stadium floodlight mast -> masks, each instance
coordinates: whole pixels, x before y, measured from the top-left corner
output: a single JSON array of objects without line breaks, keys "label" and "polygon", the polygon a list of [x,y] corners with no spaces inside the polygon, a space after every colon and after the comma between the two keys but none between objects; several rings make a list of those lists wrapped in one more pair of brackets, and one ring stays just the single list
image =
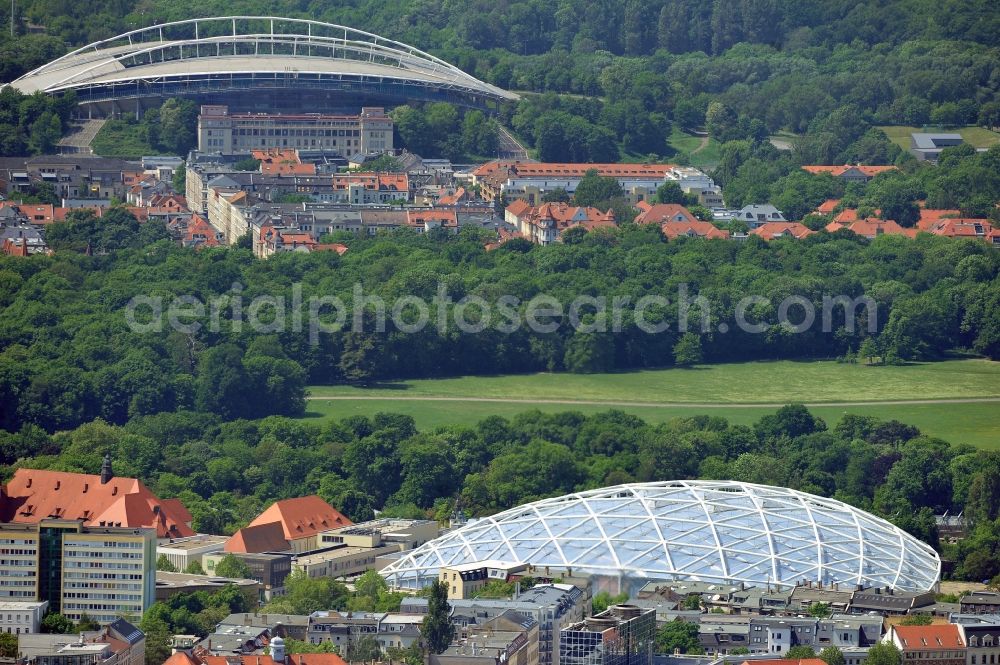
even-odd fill
[{"label": "stadium floodlight mast", "polygon": [[528,575],[543,569],[568,570],[617,582],[620,589],[632,591],[651,581],[695,581],[788,588],[805,581],[831,585],[887,587],[903,591],[924,591],[934,588],[940,576],[941,562],[935,550],[883,519],[836,500],[785,488],[730,481],[686,480],[621,485],[532,502],[467,524],[407,553],[380,571],[393,587],[419,588],[438,578],[440,568],[483,563],[487,566],[529,566]]}]

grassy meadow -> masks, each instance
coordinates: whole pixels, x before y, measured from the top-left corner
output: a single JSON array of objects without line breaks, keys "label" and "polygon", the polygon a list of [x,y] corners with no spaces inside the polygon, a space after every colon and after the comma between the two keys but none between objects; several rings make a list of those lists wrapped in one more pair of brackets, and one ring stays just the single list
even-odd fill
[{"label": "grassy meadow", "polygon": [[[656,423],[679,417],[703,414],[722,416],[736,423],[752,423],[781,404],[802,401],[832,426],[845,412],[900,420],[949,441],[1000,450],[1000,364],[983,360],[956,360],[936,363],[917,363],[896,367],[870,367],[829,362],[761,362],[590,375],[568,374],[541,374],[400,381],[366,387],[312,386],[306,416],[311,421],[389,411],[412,415],[422,429],[451,424],[472,424],[490,415],[510,416],[536,408],[549,412],[575,410],[590,414],[614,407]],[[992,399],[985,402],[954,402],[954,400]]]}]

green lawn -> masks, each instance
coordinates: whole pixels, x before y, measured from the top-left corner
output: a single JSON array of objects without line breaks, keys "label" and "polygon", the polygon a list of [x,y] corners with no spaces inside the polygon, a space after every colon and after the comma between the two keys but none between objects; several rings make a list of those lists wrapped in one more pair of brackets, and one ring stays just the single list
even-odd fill
[{"label": "green lawn", "polygon": [[[491,415],[510,417],[522,412],[535,409],[548,413],[575,411],[592,414],[612,408],[592,405],[540,404],[536,405],[489,402],[400,401],[389,399],[371,399],[367,400],[332,401],[312,400],[308,404],[305,420],[314,422],[329,419],[340,419],[355,415],[371,416],[381,411],[411,415],[420,429],[431,429],[446,425],[473,425]],[[1000,419],[996,417],[997,403],[980,404],[878,405],[843,407],[809,407],[812,413],[822,418],[832,427],[845,414],[869,415],[884,419],[895,419],[915,426],[928,435],[939,437],[955,444],[962,443],[986,449],[1000,449]],[[674,418],[701,415],[721,416],[735,424],[752,424],[762,416],[774,412],[776,408],[721,406],[716,408],[692,407],[629,407],[615,407],[653,423],[665,422]]]},{"label": "green lawn", "polygon": [[372,388],[344,386],[320,386],[311,389],[311,395],[349,395],[387,398],[396,395],[528,399],[618,401],[655,403],[732,404],[765,404],[797,402],[889,401],[894,400],[1000,397],[1000,362],[973,359],[881,367],[842,364],[832,361],[797,362],[793,361],[761,362],[703,366],[693,369],[670,369],[602,374],[548,373],[403,381]]},{"label": "green lawn", "polygon": [[94,153],[101,156],[137,159],[142,156],[163,154],[162,152],[152,147],[142,135],[142,128],[138,124],[112,119],[107,122],[97,134],[91,144]]},{"label": "green lawn", "polygon": [[978,126],[971,126],[954,129],[936,129],[932,128],[926,129],[918,127],[902,126],[882,126],[878,128],[885,132],[891,140],[905,150],[910,149],[910,134],[915,132],[936,131],[961,134],[965,142],[976,148],[987,148],[1000,142],[1000,134]]},{"label": "green lawn", "polygon": [[[368,415],[384,410],[412,415],[422,429],[448,424],[472,424],[489,415],[509,416],[534,408],[549,412],[572,410],[593,413],[615,407],[657,423],[681,416],[704,414],[719,415],[737,423],[751,423],[776,407],[753,405],[799,402],[814,404],[812,411],[833,425],[845,412],[897,419],[952,442],[1000,449],[1000,420],[997,403],[929,404],[878,404],[887,401],[1000,397],[1000,364],[982,360],[958,360],[896,367],[868,367],[827,362],[782,362],[715,365],[690,370],[674,369],[598,375],[547,374],[406,381],[364,389],[346,386],[311,387],[311,396],[337,396],[351,399],[309,401],[307,419],[340,418],[355,414]],[[823,406],[822,402],[856,402],[860,404]]]},{"label": "green lawn", "polygon": [[690,165],[700,169],[714,169],[720,161],[720,144],[713,139],[709,139],[705,147],[699,150],[702,143],[702,137],[688,133],[675,126],[672,131],[669,140],[670,145],[678,151],[686,153],[690,156]]}]

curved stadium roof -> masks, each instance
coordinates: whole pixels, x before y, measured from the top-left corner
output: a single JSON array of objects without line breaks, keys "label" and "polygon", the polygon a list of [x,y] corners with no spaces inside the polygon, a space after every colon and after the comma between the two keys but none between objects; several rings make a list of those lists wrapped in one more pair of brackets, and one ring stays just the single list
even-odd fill
[{"label": "curved stadium roof", "polygon": [[930,590],[938,580],[941,562],[933,549],[884,520],[843,503],[790,489],[726,481],[676,481],[623,485],[537,501],[471,523],[414,549],[381,571],[391,585],[411,588],[425,585],[436,579],[440,566],[495,561],[570,569],[579,573],[639,580],[694,580],[725,583],[737,582],[791,586],[802,580],[889,587],[910,591]]},{"label": "curved stadium roof", "polygon": [[234,16],[187,20],[150,26],[84,46],[18,78],[11,85],[25,93],[76,91],[82,103],[170,94],[285,88],[334,90],[346,92],[382,92],[418,98],[426,91],[469,98],[478,104],[518,99],[516,95],[481,81],[442,60],[406,44],[348,27],[308,20],[276,17]]}]

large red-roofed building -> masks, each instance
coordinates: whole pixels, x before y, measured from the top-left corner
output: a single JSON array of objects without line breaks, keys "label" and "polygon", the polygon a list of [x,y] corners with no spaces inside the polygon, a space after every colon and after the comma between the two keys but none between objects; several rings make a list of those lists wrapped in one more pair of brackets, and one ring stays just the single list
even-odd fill
[{"label": "large red-roofed building", "polygon": [[178,500],[160,500],[138,479],[113,477],[110,471],[110,461],[105,459],[106,470],[99,475],[32,469],[18,469],[0,494],[0,522],[20,524],[36,524],[44,519],[80,520],[87,526],[154,528],[158,539],[180,538],[196,535],[191,526],[191,515]]},{"label": "large red-roofed building", "polygon": [[903,665],[966,665],[966,646],[958,626],[954,624],[933,624],[921,626],[910,626],[896,625],[891,627],[884,640],[893,644],[901,651]]},{"label": "large red-roofed building", "polygon": [[277,522],[281,527],[281,534],[295,552],[302,552],[317,548],[317,535],[322,532],[354,524],[350,520],[319,497],[314,495],[277,501],[251,522],[247,527],[256,527]]}]

